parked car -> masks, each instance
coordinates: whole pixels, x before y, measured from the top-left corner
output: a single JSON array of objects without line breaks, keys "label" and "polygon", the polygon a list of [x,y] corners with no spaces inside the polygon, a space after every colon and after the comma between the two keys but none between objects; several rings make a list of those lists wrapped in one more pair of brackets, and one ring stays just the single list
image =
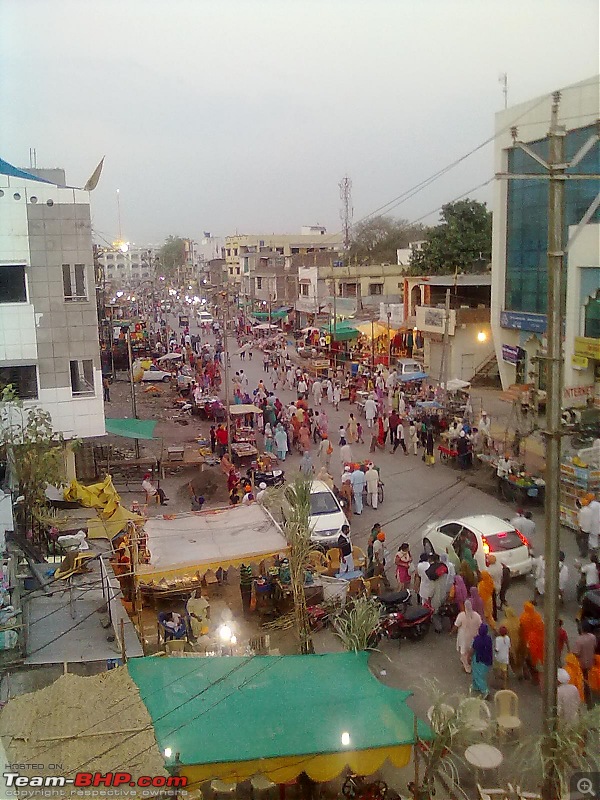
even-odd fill
[{"label": "parked car", "polygon": [[158,381],[169,382],[171,379],[171,372],[165,371],[154,365],[152,365],[149,369],[145,370],[142,377],[142,381]]},{"label": "parked car", "polygon": [[348,524],[346,516],[332,490],[323,481],[312,480],[310,497],[311,513],[309,522],[311,529],[311,539],[314,544],[326,549],[337,546],[337,541],[343,525]]},{"label": "parked car", "polygon": [[210,313],[206,311],[199,311],[198,314],[198,320],[199,324],[212,324],[214,321],[214,319]]},{"label": "parked car", "polygon": [[440,554],[447,553],[458,556],[463,542],[467,542],[480,570],[485,569],[485,556],[491,552],[500,562],[508,567],[513,577],[529,574],[532,568],[531,544],[521,532],[508,522],[493,515],[484,514],[465,517],[455,520],[447,520],[429,525],[423,538],[423,552]]}]

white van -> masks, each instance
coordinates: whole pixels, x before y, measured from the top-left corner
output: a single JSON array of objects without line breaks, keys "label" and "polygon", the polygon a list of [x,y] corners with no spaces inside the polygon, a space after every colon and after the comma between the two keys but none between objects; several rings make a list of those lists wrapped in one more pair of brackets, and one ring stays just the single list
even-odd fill
[{"label": "white van", "polygon": [[424,372],[423,365],[419,362],[413,359],[407,358],[398,359],[396,369],[399,376]]}]

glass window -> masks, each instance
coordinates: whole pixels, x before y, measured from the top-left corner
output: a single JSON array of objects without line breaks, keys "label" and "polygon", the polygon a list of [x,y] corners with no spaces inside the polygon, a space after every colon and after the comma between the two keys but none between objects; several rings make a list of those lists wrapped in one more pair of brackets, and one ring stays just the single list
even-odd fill
[{"label": "glass window", "polygon": [[85,265],[81,264],[72,265],[66,264],[62,264],[63,280],[63,291],[65,301],[87,300],[85,273]]},{"label": "glass window", "polygon": [[20,303],[27,302],[25,271],[25,265],[0,265],[0,303]]},{"label": "glass window", "polygon": [[585,308],[585,326],[584,335],[589,338],[600,339],[600,289],[597,293],[595,298],[589,301]]},{"label": "glass window", "polygon": [[372,295],[382,295],[383,293],[383,284],[382,284],[376,283],[378,284],[369,284],[369,294]]},{"label": "glass window", "polygon": [[70,365],[71,387],[73,395],[95,395],[94,385],[93,362],[90,358],[89,360],[71,360]]},{"label": "glass window", "polygon": [[20,399],[38,399],[37,370],[35,365],[29,366],[6,366],[0,367],[0,390],[11,384]]},{"label": "glass window", "polygon": [[257,277],[256,280],[256,288],[258,289],[262,289],[262,277]]}]

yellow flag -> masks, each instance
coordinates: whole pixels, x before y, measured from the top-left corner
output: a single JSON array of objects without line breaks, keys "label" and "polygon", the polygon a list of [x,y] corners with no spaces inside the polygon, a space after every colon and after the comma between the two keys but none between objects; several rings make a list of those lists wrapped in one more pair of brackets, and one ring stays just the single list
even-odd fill
[{"label": "yellow flag", "polygon": [[91,191],[95,189],[99,181],[102,170],[105,156],[103,157],[88,180],[83,188],[86,191]]}]

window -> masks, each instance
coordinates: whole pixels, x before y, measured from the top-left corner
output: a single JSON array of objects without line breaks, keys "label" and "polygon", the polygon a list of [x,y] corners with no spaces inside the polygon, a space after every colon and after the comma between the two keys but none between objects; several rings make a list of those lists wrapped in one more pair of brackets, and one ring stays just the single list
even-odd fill
[{"label": "window", "polygon": [[311,286],[307,283],[305,284],[301,284],[300,287],[300,294],[305,297],[309,296],[309,286]]},{"label": "window", "polygon": [[383,295],[383,284],[377,283],[375,284],[369,284],[369,295]]},{"label": "window", "polygon": [[262,289],[262,277],[257,277],[256,280],[256,287],[258,290]]},{"label": "window", "polygon": [[8,366],[0,367],[0,388],[4,388],[10,384],[13,388],[20,399],[35,399],[38,397],[37,370],[36,365],[30,366]]},{"label": "window", "polygon": [[94,382],[93,361],[89,359],[80,361],[74,360],[70,360],[70,370],[72,394],[77,396],[86,395],[95,395]]},{"label": "window", "polygon": [[110,253],[107,254],[106,253],[104,257],[108,260],[114,260],[114,254]]},{"label": "window", "polygon": [[63,283],[64,297],[65,301],[74,301],[87,300],[86,284],[85,277],[85,264],[74,264],[76,265],[62,264],[63,276]]},{"label": "window", "polygon": [[600,289],[596,294],[595,298],[589,300],[589,301],[585,308],[585,321],[584,336],[589,338],[600,339]]},{"label": "window", "polygon": [[236,267],[236,275],[240,275],[240,267],[238,267],[240,266]]},{"label": "window", "polygon": [[228,248],[227,247],[226,252],[227,257],[230,257],[231,255],[231,250],[232,249]]},{"label": "window", "polygon": [[0,268],[0,303],[18,303],[27,302],[25,271],[25,265],[2,265]]}]

